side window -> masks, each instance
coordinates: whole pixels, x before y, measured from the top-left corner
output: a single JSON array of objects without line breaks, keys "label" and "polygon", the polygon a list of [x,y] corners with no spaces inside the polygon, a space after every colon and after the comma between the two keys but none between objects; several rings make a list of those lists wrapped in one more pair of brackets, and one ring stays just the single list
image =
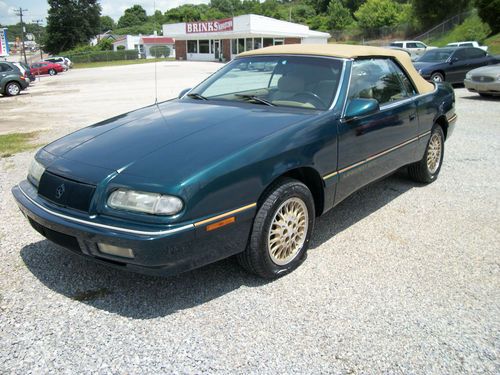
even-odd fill
[{"label": "side window", "polygon": [[12,67],[7,64],[0,64],[0,71],[6,72],[9,71],[13,70]]},{"label": "side window", "polygon": [[416,95],[417,92],[412,83],[404,71],[393,61],[389,61],[390,65],[393,70],[399,77],[405,91],[406,95],[406,97],[410,97]]},{"label": "side window", "polygon": [[416,43],[407,43],[407,48],[418,48]]},{"label": "side window", "polygon": [[350,87],[348,97],[350,99],[362,98],[371,99],[375,99],[382,105],[403,99],[408,97],[407,91],[404,87],[398,73],[395,69],[394,64],[390,59],[368,59],[354,61],[352,67]]},{"label": "side window", "polygon": [[389,45],[393,47],[403,48],[403,43],[398,43],[394,42]]},{"label": "side window", "polygon": [[484,50],[477,48],[470,48],[468,49],[467,50],[467,54],[468,58],[481,58],[486,56],[486,52]]},{"label": "side window", "polygon": [[463,60],[467,59],[467,50],[465,49],[459,49],[454,53],[453,58],[455,58],[459,60]]},{"label": "side window", "polygon": [[417,48],[426,48],[426,46],[422,43],[416,43]]}]

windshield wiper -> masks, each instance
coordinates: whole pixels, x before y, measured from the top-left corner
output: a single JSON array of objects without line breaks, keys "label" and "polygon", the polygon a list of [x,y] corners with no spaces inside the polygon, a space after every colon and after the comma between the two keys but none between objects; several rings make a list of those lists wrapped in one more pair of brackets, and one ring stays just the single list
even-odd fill
[{"label": "windshield wiper", "polygon": [[274,104],[264,99],[254,95],[246,94],[235,94],[236,97],[240,97],[244,99],[252,100],[257,102],[263,104],[270,106],[275,106]]},{"label": "windshield wiper", "polygon": [[198,93],[188,93],[187,96],[194,99],[203,100],[208,100],[208,98],[207,98],[202,95]]}]

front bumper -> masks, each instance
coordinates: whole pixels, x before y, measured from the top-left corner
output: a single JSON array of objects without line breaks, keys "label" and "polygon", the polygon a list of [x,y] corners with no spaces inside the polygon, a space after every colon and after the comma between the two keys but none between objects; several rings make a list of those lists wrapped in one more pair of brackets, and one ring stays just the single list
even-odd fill
[{"label": "front bumper", "polygon": [[472,92],[488,94],[495,95],[500,95],[500,81],[497,80],[492,82],[478,82],[466,79],[465,81],[464,79],[464,84],[467,89]]},{"label": "front bumper", "polygon": [[[106,221],[99,217],[94,218],[77,213],[73,215],[53,205],[39,197],[34,187],[27,181],[23,181],[11,190],[19,207],[34,229],[53,242],[85,258],[117,268],[154,275],[171,275],[194,269],[238,253],[244,250],[250,232],[252,220],[255,213],[255,207],[238,212],[234,223],[209,232],[206,225],[197,225],[190,223],[160,227],[147,225],[130,227],[130,223]],[[97,246],[98,242],[132,249],[134,253],[133,259],[102,253]]]}]

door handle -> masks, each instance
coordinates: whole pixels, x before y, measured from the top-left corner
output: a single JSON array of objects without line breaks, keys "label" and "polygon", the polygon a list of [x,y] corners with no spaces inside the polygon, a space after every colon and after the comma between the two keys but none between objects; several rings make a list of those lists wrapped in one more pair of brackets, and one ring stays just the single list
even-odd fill
[{"label": "door handle", "polygon": [[409,115],[409,120],[412,121],[416,119],[416,113],[413,113]]}]

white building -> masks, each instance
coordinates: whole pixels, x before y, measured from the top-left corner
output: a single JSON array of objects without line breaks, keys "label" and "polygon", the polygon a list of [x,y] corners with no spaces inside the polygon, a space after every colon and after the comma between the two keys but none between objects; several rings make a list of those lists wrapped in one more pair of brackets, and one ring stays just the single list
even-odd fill
[{"label": "white building", "polygon": [[253,14],[249,14],[226,19],[172,24],[163,24],[163,33],[175,39],[176,58],[180,60],[228,61],[241,52],[274,45],[303,43],[326,44],[331,34],[310,30],[307,26]]},{"label": "white building", "polygon": [[151,48],[155,46],[165,46],[169,47],[170,55],[166,57],[175,57],[175,43],[174,39],[170,37],[166,37],[151,35],[152,36],[132,35],[126,35],[119,38],[113,42],[113,50],[117,51],[119,46],[124,46],[125,49],[129,50],[133,49],[137,50],[139,55],[146,58],[154,58],[154,54],[152,53]]}]

